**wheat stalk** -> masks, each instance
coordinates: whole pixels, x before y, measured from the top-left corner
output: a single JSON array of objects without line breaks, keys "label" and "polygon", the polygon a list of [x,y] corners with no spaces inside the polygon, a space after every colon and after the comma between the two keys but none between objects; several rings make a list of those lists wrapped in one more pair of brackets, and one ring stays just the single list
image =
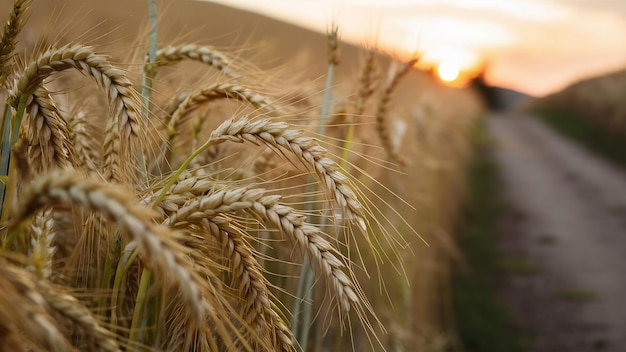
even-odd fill
[{"label": "wheat stalk", "polygon": [[231,60],[224,54],[213,47],[209,46],[204,46],[193,44],[185,44],[187,45],[171,46],[158,50],[154,64],[158,66],[169,65],[174,64],[182,60],[187,59],[204,63],[213,67],[219,70],[229,77],[235,78],[240,77],[233,69]]},{"label": "wheat stalk", "polygon": [[275,226],[288,235],[292,240],[316,265],[317,271],[331,283],[331,288],[342,312],[347,313],[351,306],[359,306],[361,302],[355,292],[355,287],[352,281],[344,272],[348,267],[339,259],[341,256],[332,245],[321,236],[322,232],[316,227],[305,223],[305,216],[297,213],[293,208],[279,204],[281,197],[277,195],[265,195],[265,190],[259,189],[236,188],[217,190],[208,195],[190,199],[174,213],[167,217],[163,224],[170,226],[179,226],[186,223],[196,222],[222,214],[243,210],[260,217],[268,224]]},{"label": "wheat stalk", "polygon": [[46,302],[56,313],[74,326],[76,330],[82,332],[91,339],[96,352],[122,352],[115,338],[115,334],[104,328],[95,316],[74,297],[64,292],[59,288],[51,285],[45,282],[38,282],[38,288]]},{"label": "wheat stalk", "polygon": [[345,212],[345,219],[358,225],[363,232],[367,230],[363,209],[353,190],[349,178],[340,172],[336,163],[327,157],[327,150],[319,145],[314,139],[302,135],[302,131],[290,129],[288,124],[284,122],[277,122],[266,119],[252,120],[245,117],[238,120],[230,119],[224,122],[213,131],[209,139],[215,143],[223,141],[262,143],[274,148],[290,151],[301,161],[317,174],[342,211]]},{"label": "wheat stalk", "polygon": [[69,139],[74,148],[74,153],[76,168],[82,170],[87,170],[89,174],[96,172],[97,168],[96,161],[99,157],[99,154],[93,145],[94,136],[89,133],[87,123],[85,120],[85,113],[81,112],[77,112],[69,115],[67,121],[69,132]]},{"label": "wheat stalk", "polygon": [[45,88],[40,87],[32,94],[32,99],[27,108],[29,118],[27,119],[28,126],[29,156],[31,165],[36,172],[40,173],[53,167],[64,168],[71,165],[75,165],[73,155],[73,146],[69,137],[70,133],[68,124],[61,116],[54,102]]},{"label": "wheat stalk", "polygon": [[375,83],[377,76],[375,61],[376,53],[373,49],[369,49],[366,54],[365,63],[359,76],[357,92],[354,102],[354,116],[358,117],[363,114],[367,100],[372,96],[375,90]]},{"label": "wheat stalk", "polygon": [[10,105],[17,109],[32,94],[40,87],[44,79],[52,73],[74,68],[92,78],[105,89],[113,110],[113,118],[109,119],[105,132],[105,138],[102,157],[102,167],[105,180],[123,182],[125,176],[128,176],[128,170],[121,169],[120,162],[124,149],[128,158],[135,158],[136,143],[141,143],[144,139],[142,132],[142,122],[139,115],[141,105],[136,92],[123,71],[111,65],[105,56],[94,53],[90,47],[74,44],[70,44],[57,49],[50,49],[29,63],[17,82],[9,99]]},{"label": "wheat stalk", "polygon": [[199,221],[206,217],[213,217],[220,214],[232,212],[245,209],[252,207],[254,203],[264,196],[265,190],[257,188],[250,189],[248,188],[235,188],[231,189],[218,189],[205,196],[194,197],[188,200],[174,212],[165,219],[163,224],[167,226],[179,226],[189,221]]},{"label": "wheat stalk", "polygon": [[171,115],[164,122],[166,126],[166,141],[163,152],[165,161],[170,159],[174,140],[180,132],[180,126],[183,121],[183,117],[191,111],[203,104],[220,99],[235,99],[242,102],[247,103],[256,108],[268,112],[275,112],[276,110],[273,106],[273,102],[268,98],[250,89],[237,84],[225,82],[227,83],[215,83],[200,89],[188,95],[177,107]]},{"label": "wheat stalk", "polygon": [[7,64],[11,59],[15,48],[17,35],[18,35],[22,28],[26,10],[28,9],[30,0],[16,0],[13,7],[12,11],[10,12],[9,19],[5,25],[1,40],[0,41],[0,87],[4,86],[7,78],[11,72],[11,66]]},{"label": "wheat stalk", "polygon": [[57,327],[58,323],[51,317],[48,311],[48,304],[27,272],[17,268],[3,260],[0,263],[0,290],[3,294],[3,298],[12,304],[0,304],[0,323],[10,330],[17,329],[14,333],[23,335],[25,339],[42,350],[54,352],[64,352],[74,350]]},{"label": "wheat stalk", "polygon": [[[125,289],[118,291],[112,301],[112,306],[117,306],[115,313],[119,312],[119,315],[122,320],[122,326],[129,328],[131,324],[131,319],[134,311],[139,290],[139,285],[142,272],[144,267],[140,259],[139,259],[132,262],[126,273],[126,275],[121,278],[124,282]],[[135,241],[131,241],[126,246],[120,257],[120,261],[117,262],[118,266],[126,264],[135,250],[137,245]],[[120,304],[119,301],[120,298],[124,299]]]},{"label": "wheat stalk", "polygon": [[56,234],[52,209],[48,208],[38,213],[35,217],[31,227],[31,245],[29,259],[34,272],[39,278],[46,279],[50,277],[52,269],[52,258],[57,249],[54,245]]},{"label": "wheat stalk", "polygon": [[97,212],[114,222],[136,241],[146,263],[150,266],[166,273],[168,278],[175,283],[185,301],[187,312],[194,321],[200,323],[211,308],[203,299],[201,289],[201,280],[189,269],[187,261],[182,255],[185,251],[173,240],[173,234],[166,228],[152,223],[152,212],[136,204],[128,192],[91,178],[85,178],[76,171],[63,170],[52,172],[36,180],[22,197],[22,204],[14,215],[12,226],[26,217],[40,207],[52,203],[76,204]]},{"label": "wheat stalk", "polygon": [[253,329],[262,334],[269,326],[272,330],[273,336],[269,345],[281,351],[294,351],[291,332],[277,313],[273,311],[267,280],[263,275],[261,267],[254,257],[251,249],[239,231],[232,228],[227,220],[217,217],[209,220],[205,218],[201,221],[207,231],[219,241],[222,250],[229,260],[230,270],[235,286],[239,291],[242,306],[241,308],[244,319]]},{"label": "wheat stalk", "polygon": [[375,114],[377,131],[383,146],[388,156],[391,160],[403,165],[404,161],[398,153],[398,150],[394,146],[386,121],[388,111],[388,107],[392,94],[402,77],[406,75],[418,61],[418,58],[413,58],[403,64],[401,68],[394,73],[389,83],[385,87],[379,98]]},{"label": "wheat stalk", "polygon": [[200,89],[190,94],[180,103],[172,114],[170,118],[165,121],[167,127],[168,141],[178,134],[179,126],[184,115],[201,105],[219,99],[235,99],[249,104],[258,109],[262,109],[268,112],[275,112],[276,110],[273,106],[273,102],[268,98],[250,89],[234,83],[224,82],[226,83],[215,83]]}]

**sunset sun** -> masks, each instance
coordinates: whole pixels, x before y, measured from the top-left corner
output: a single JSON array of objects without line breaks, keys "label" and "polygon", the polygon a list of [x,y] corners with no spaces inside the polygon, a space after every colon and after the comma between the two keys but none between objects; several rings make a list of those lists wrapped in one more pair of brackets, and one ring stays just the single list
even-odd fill
[{"label": "sunset sun", "polygon": [[442,61],[437,67],[437,73],[440,79],[447,82],[451,82],[455,80],[459,77],[460,70],[459,65],[451,61]]},{"label": "sunset sun", "polygon": [[448,85],[461,87],[467,84],[477,73],[480,67],[480,59],[478,55],[471,50],[459,47],[436,47],[425,51],[422,57],[421,63],[425,69],[430,70],[443,82]]}]

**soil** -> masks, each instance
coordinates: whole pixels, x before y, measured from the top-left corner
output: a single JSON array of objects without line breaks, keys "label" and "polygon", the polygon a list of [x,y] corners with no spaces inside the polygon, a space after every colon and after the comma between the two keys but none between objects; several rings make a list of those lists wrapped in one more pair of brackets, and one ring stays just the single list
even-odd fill
[{"label": "soil", "polygon": [[502,293],[523,328],[533,335],[533,352],[545,352],[626,351],[626,221],[626,171],[587,151],[556,133],[536,118],[519,114],[501,113],[490,116],[487,121],[489,130],[495,140],[494,157],[499,166],[502,191],[511,208],[502,225],[500,246],[504,255],[516,264],[517,270],[511,268]]}]

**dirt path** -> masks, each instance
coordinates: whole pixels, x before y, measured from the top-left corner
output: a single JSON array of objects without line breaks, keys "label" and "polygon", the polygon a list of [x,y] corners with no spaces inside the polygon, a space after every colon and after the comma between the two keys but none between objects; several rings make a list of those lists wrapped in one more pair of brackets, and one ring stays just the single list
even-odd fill
[{"label": "dirt path", "polygon": [[504,195],[514,209],[503,226],[502,247],[504,252],[520,270],[506,282],[504,294],[524,327],[536,335],[533,351],[549,352],[626,351],[626,172],[615,167],[566,140],[532,117],[497,114],[488,118],[488,129],[496,140],[494,156],[499,165]]}]

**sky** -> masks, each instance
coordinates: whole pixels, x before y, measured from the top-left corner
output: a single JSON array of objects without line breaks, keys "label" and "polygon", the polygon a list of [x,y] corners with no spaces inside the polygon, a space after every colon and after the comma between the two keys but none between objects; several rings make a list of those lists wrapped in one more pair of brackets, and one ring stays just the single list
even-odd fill
[{"label": "sky", "polygon": [[580,79],[626,68],[626,0],[208,0],[215,2],[252,11],[320,32],[325,32],[331,22],[338,23],[343,40],[359,45],[375,43],[383,50],[406,58],[416,50],[424,55],[424,61],[436,64],[443,62],[466,68],[485,64],[488,83],[518,90],[532,95],[541,96],[558,90]]}]

